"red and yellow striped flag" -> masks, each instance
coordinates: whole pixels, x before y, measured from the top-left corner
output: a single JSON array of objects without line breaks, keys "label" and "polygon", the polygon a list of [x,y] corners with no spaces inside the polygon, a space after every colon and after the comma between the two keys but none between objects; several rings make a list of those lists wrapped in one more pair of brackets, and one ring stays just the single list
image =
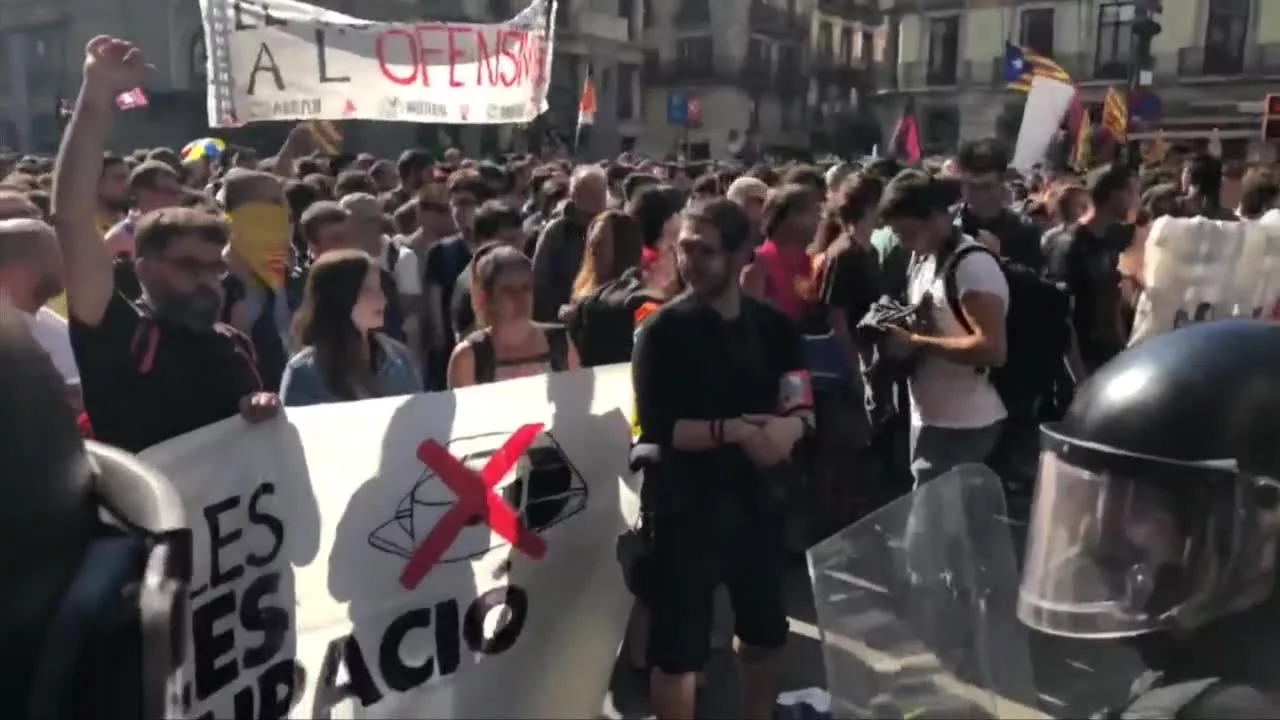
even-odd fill
[{"label": "red and yellow striped flag", "polygon": [[1107,91],[1103,103],[1101,124],[1104,130],[1118,142],[1123,142],[1127,141],[1128,111],[1127,102],[1123,94],[1112,86]]}]

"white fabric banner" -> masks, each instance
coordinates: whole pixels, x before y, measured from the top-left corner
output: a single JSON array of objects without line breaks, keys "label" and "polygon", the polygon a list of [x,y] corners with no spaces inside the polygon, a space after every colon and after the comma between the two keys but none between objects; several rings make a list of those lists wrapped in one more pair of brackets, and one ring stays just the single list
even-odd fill
[{"label": "white fabric banner", "polygon": [[1025,109],[1016,141],[1011,166],[1025,173],[1030,172],[1035,166],[1043,161],[1062,120],[1069,108],[1077,90],[1073,85],[1042,77],[1034,77],[1025,104]]},{"label": "white fabric banner", "polygon": [[599,715],[631,606],[616,559],[615,538],[637,520],[639,497],[628,467],[629,429],[624,411],[633,404],[629,368],[622,365],[424,395],[291,409],[286,418],[251,428],[236,417],[148,449],[140,456],[172,479],[183,497],[195,540],[186,694],[192,718],[584,718]]},{"label": "white fabric banner", "polygon": [[1143,260],[1143,292],[1137,304],[1130,345],[1190,323],[1233,317],[1280,319],[1280,217],[1265,218],[1260,221],[1214,221],[1203,217],[1177,218],[1166,216],[1154,221],[1146,242]]},{"label": "white fabric banner", "polygon": [[375,120],[465,124],[528,123],[545,109],[553,51],[555,0],[536,0],[507,22],[486,24],[422,21],[397,24],[360,19],[295,0],[200,0],[207,55],[207,108],[210,127],[225,127],[266,120]]}]

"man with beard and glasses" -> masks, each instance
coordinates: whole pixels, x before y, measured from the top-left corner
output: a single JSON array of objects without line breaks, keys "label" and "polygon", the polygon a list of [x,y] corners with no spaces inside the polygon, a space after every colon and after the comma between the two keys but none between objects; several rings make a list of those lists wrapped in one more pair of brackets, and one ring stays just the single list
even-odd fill
[{"label": "man with beard and glasses", "polygon": [[813,430],[812,391],[802,361],[801,339],[793,322],[768,304],[743,296],[737,280],[753,251],[751,222],[739,205],[722,198],[685,209],[677,243],[677,266],[690,291],[664,304],[640,325],[632,358],[640,445],[660,458],[646,469],[641,503],[651,555],[651,624],[648,647],[653,709],[661,719],[693,718],[697,677],[709,658],[715,589],[723,583],[729,591],[744,672],[742,718],[769,718],[777,695],[770,661],[785,642],[788,628],[782,593],[784,555],[783,522],[787,491],[794,476],[789,459],[796,444]]},{"label": "man with beard and glasses", "polygon": [[138,49],[126,41],[100,35],[87,43],[81,90],[62,141],[54,174],[54,202],[57,234],[66,273],[71,342],[81,370],[85,407],[98,439],[133,452],[238,413],[253,422],[274,415],[279,409],[278,397],[261,391],[252,344],[240,333],[216,322],[222,300],[221,283],[228,270],[222,255],[228,241],[227,225],[208,213],[182,208],[161,209],[140,218],[135,235],[135,267],[143,295],[134,303],[115,290],[110,252],[96,229],[94,200],[101,156],[116,112],[115,95],[142,84],[145,64]]},{"label": "man with beard and glasses", "polygon": [[81,409],[80,376],[72,349],[67,321],[44,305],[62,292],[61,256],[52,229],[41,220],[32,218],[0,219],[0,294],[18,309],[35,339],[46,352],[65,382],[67,399],[77,412]]}]

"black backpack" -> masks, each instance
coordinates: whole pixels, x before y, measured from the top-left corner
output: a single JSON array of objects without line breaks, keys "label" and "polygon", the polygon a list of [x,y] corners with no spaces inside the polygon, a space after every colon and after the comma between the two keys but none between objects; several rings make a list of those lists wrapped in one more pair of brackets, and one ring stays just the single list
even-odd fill
[{"label": "black backpack", "polygon": [[996,259],[1006,279],[1009,290],[1009,305],[1006,317],[1007,362],[1001,367],[988,369],[990,381],[1000,396],[1010,416],[1054,420],[1065,410],[1062,388],[1065,376],[1065,360],[1071,337],[1070,323],[1071,305],[1069,293],[1061,286],[1046,279],[1032,269],[1000,257],[982,245],[973,243],[958,248],[946,257],[939,272],[943,279],[946,303],[959,323],[968,333],[972,330],[960,307],[955,271],[960,261],[971,252],[984,252]]}]

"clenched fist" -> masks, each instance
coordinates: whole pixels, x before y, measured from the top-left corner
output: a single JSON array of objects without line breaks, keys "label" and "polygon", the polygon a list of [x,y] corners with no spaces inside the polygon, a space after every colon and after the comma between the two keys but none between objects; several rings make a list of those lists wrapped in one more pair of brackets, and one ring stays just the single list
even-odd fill
[{"label": "clenched fist", "polygon": [[113,100],[117,94],[141,86],[150,67],[145,62],[139,49],[131,42],[100,34],[87,43],[83,74],[86,89],[97,96]]}]

